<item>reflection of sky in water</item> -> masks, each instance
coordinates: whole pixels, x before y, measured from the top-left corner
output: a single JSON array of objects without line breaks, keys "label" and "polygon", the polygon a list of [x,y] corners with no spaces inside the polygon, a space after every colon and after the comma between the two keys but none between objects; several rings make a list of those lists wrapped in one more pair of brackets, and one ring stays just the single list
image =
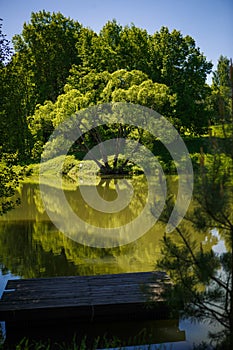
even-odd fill
[{"label": "reflection of sky in water", "polygon": [[208,344],[210,341],[208,335],[209,331],[215,333],[223,329],[219,326],[221,325],[216,325],[212,322],[211,324],[206,323],[198,322],[193,323],[188,319],[184,320],[179,321],[179,329],[181,330],[185,330],[186,338],[186,343],[190,346],[186,348],[179,348],[182,349],[188,349],[192,348],[193,344],[199,344],[204,341]]},{"label": "reflection of sky in water", "polygon": [[[2,274],[1,268],[0,271],[0,299],[6,286],[8,280],[11,279],[17,279],[20,277],[16,277],[10,273],[4,274]],[[5,323],[0,321],[0,335],[2,332],[3,336],[4,338],[6,334]],[[0,345],[1,343],[1,336],[0,338]]]},{"label": "reflection of sky in water", "polygon": [[17,279],[20,277],[16,277],[10,273],[4,274],[2,274],[1,268],[0,271],[0,299],[6,286],[8,280],[11,279]]},{"label": "reflection of sky in water", "polygon": [[213,236],[217,238],[218,239],[218,243],[212,247],[213,251],[218,254],[220,254],[224,252],[226,252],[226,248],[225,244],[223,240],[221,240],[221,238],[219,234],[217,229],[216,228],[211,231]]},{"label": "reflection of sky in water", "polygon": [[212,331],[213,333],[221,330],[222,329],[213,325],[214,324],[208,325],[207,323],[203,323],[199,322],[193,323],[188,319],[179,322],[179,327],[180,331],[185,330],[186,340],[184,341],[172,342],[157,344],[144,345],[134,346],[128,346],[121,348],[115,348],[107,349],[112,350],[121,350],[119,349],[126,350],[192,350],[194,346],[199,344],[204,341],[208,344],[209,343],[208,332]]}]

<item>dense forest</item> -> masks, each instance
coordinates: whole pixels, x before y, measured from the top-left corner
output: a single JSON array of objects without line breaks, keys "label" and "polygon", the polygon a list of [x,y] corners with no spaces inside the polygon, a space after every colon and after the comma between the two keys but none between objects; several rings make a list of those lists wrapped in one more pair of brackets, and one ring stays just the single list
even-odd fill
[{"label": "dense forest", "polygon": [[[57,126],[72,115],[88,107],[111,102],[127,102],[147,107],[156,111],[168,119],[184,139],[191,156],[195,172],[194,199],[198,204],[187,219],[193,226],[190,234],[185,225],[177,227],[173,236],[163,235],[163,257],[156,266],[167,271],[175,282],[170,303],[175,308],[184,309],[184,315],[190,315],[194,318],[206,318],[219,322],[227,332],[214,337],[223,342],[226,349],[233,344],[233,318],[232,257],[233,235],[232,198],[232,112],[233,70],[231,60],[223,55],[219,57],[217,68],[213,73],[212,84],[207,84],[207,77],[212,71],[213,66],[196,45],[195,40],[189,36],[183,36],[179,30],[170,31],[166,26],[153,34],[132,24],[124,27],[114,20],[107,22],[98,33],[59,13],[40,12],[32,13],[30,22],[24,24],[22,33],[13,37],[13,48],[6,38],[0,21],[0,195],[1,201],[0,214],[5,213],[15,205],[12,199],[15,189],[21,179],[38,163],[51,134]],[[109,124],[88,133],[71,148],[69,156],[72,161],[67,167],[66,173],[75,165],[72,160],[81,161],[88,150],[100,141],[111,139],[113,136],[137,138],[145,145],[160,159],[167,174],[175,173],[171,159],[158,140],[138,129],[128,126],[112,124],[109,120]],[[205,250],[199,240],[197,246],[193,232],[204,229],[207,231],[214,228],[218,230],[227,247],[227,251],[220,255]],[[167,199],[167,207],[163,216],[165,221],[171,210],[171,197]],[[215,302],[218,306],[213,313],[211,308]],[[219,270],[225,271],[219,276]]]},{"label": "dense forest", "polygon": [[[194,39],[189,36],[183,36],[179,30],[170,31],[165,27],[151,35],[145,30],[132,25],[123,27],[114,20],[107,22],[98,34],[92,30],[84,27],[78,22],[64,16],[60,13],[39,12],[31,14],[31,21],[24,24],[22,33],[14,36],[12,49],[0,26],[0,75],[1,83],[0,113],[1,187],[1,197],[11,197],[14,186],[6,186],[9,181],[15,186],[23,172],[14,173],[14,164],[26,165],[40,161],[44,147],[55,127],[74,113],[93,105],[109,102],[125,101],[151,108],[169,119],[182,136],[196,137],[210,133],[209,125],[229,123],[232,106],[231,91],[232,85],[229,74],[230,62],[228,58],[221,56],[210,87],[206,82],[207,76],[211,71],[212,63],[207,61],[204,55],[196,45]],[[161,146],[148,135],[141,136],[140,130],[133,130],[122,126],[110,125],[85,135],[85,140],[79,140],[73,149],[76,159],[82,159],[84,153],[100,139],[105,140],[114,135],[136,137],[163,160],[170,173],[172,165],[166,152],[161,152]],[[186,137],[188,147],[192,154],[198,153],[205,143],[196,142],[197,147]],[[3,201],[1,212],[6,211],[11,205],[10,201]]]},{"label": "dense forest", "polygon": [[[114,20],[106,24],[98,34],[75,21],[58,13],[51,14],[44,11],[32,14],[30,23],[24,25],[22,33],[13,38],[13,50],[1,32],[1,145],[6,153],[16,153],[20,161],[28,162],[40,156],[41,148],[56,125],[68,115],[93,104],[115,101],[127,101],[140,104],[156,110],[170,119],[180,132],[188,131],[193,134],[203,134],[207,129],[209,121],[214,122],[219,117],[215,107],[222,96],[224,108],[229,109],[224,93],[229,80],[226,76],[230,60],[220,57],[219,66],[212,88],[206,84],[207,75],[211,72],[212,65],[196,45],[194,39],[189,36],[184,36],[177,30],[170,31],[165,27],[151,35],[145,30],[135,27],[134,25],[123,27]],[[229,111],[224,112],[226,117]]]}]

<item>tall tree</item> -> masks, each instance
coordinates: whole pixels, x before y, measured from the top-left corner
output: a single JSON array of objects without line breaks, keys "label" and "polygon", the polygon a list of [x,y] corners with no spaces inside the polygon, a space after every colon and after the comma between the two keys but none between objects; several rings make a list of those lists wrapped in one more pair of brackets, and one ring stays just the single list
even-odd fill
[{"label": "tall tree", "polygon": [[37,96],[37,103],[42,103],[46,100],[50,100],[55,101],[56,97],[63,91],[63,87],[69,74],[69,70],[73,64],[79,64],[80,62],[76,46],[81,28],[81,25],[77,22],[65,17],[60,13],[51,13],[44,10],[37,13],[32,13],[30,23],[24,23],[23,31],[21,35],[17,35],[13,38],[14,48],[16,52],[24,52],[26,61],[22,61],[22,65],[27,66],[33,73],[33,82],[35,85],[35,93]]},{"label": "tall tree", "polygon": [[182,36],[181,32],[177,30],[170,32],[167,27],[162,27],[160,31],[150,35],[145,31],[133,25],[124,27],[120,26],[115,20],[107,23],[102,29],[98,35],[93,32],[87,31],[83,32],[83,39],[79,43],[80,47],[79,50],[86,68],[89,67],[89,71],[93,69],[98,72],[107,71],[111,73],[119,69],[134,70],[140,70],[145,73],[155,82],[164,84],[171,88],[172,93],[177,93],[178,102],[173,117],[175,126],[181,131],[189,130],[192,133],[203,133],[203,128],[208,126],[209,115],[206,100],[210,93],[210,89],[206,83],[207,74],[211,71],[212,65],[205,57],[196,46],[194,39],[189,36]]},{"label": "tall tree", "polygon": [[208,125],[209,114],[206,108],[206,97],[210,94],[210,90],[206,83],[207,74],[211,71],[212,65],[205,57],[196,46],[194,39],[189,36],[183,37],[180,31],[176,30],[171,31],[166,27],[162,27],[160,31],[155,33],[151,38],[150,42],[151,58],[151,75],[153,80],[165,84],[170,87],[172,92],[177,94],[177,100],[176,112],[174,115],[175,124],[181,131],[187,129],[191,132],[200,133],[204,132],[202,128]]},{"label": "tall tree", "polygon": [[1,133],[0,141],[0,145],[4,147],[4,151],[12,153],[18,152],[19,159],[26,161],[30,155],[30,135],[27,123],[27,117],[33,112],[37,97],[35,93],[33,81],[33,73],[26,63],[25,52],[21,51],[20,53],[15,53],[8,64],[2,67],[1,72],[2,85],[1,88],[1,109],[0,113],[1,117],[0,129]]},{"label": "tall tree", "polygon": [[[12,53],[9,42],[5,39],[5,35],[1,31],[2,24],[0,24],[0,215],[5,213],[12,208],[18,203],[18,200],[13,197],[15,193],[15,189],[18,184],[19,179],[21,175],[20,173],[15,171],[14,166],[17,158],[16,154],[12,154],[17,150],[12,148],[12,131],[18,137],[17,129],[11,130],[12,126],[8,117],[9,117],[7,103],[13,103],[10,98],[9,93],[8,95],[9,90],[7,86],[7,76],[8,68],[10,64],[8,62],[10,58]],[[11,91],[14,91],[16,87],[11,85]]]},{"label": "tall tree", "polygon": [[220,86],[231,87],[230,72],[229,68],[230,66],[230,60],[225,56],[221,55],[218,60],[217,69],[213,74],[213,85],[216,86]]},{"label": "tall tree", "polygon": [[[1,70],[1,78],[4,82],[1,87],[1,101],[2,105],[1,112],[1,136],[0,145],[4,145],[5,152],[18,152],[19,158],[24,161],[30,159],[31,145],[32,139],[28,127],[28,116],[34,113],[34,109],[37,103],[42,103],[46,100],[55,100],[57,96],[61,93],[70,69],[73,63],[79,63],[77,51],[75,47],[81,26],[79,23],[66,18],[59,13],[56,14],[43,11],[36,13],[32,13],[30,24],[24,24],[22,35],[17,35],[13,38],[15,53],[8,65]],[[5,48],[6,44],[4,40],[1,45]]]},{"label": "tall tree", "polygon": [[[213,75],[212,86],[212,93],[213,115],[213,122],[221,123],[224,128],[225,123],[230,123],[232,116],[232,78],[231,74],[232,74],[230,65],[230,61],[227,57],[221,56],[218,61],[217,68]],[[225,132],[225,128],[223,131]]]},{"label": "tall tree", "polygon": [[2,101],[4,105],[1,115],[1,125],[2,137],[1,144],[3,145],[6,152],[18,152],[19,159],[26,161],[30,159],[31,138],[28,126],[27,118],[34,109],[36,97],[34,93],[34,87],[32,83],[32,72],[21,65],[17,53],[3,71],[4,87],[4,92]]},{"label": "tall tree", "polygon": [[141,70],[147,73],[149,72],[149,44],[148,40],[149,36],[146,30],[138,28],[134,25],[122,27],[114,20],[106,23],[98,35],[92,31],[85,29],[82,33],[82,40],[80,40],[78,45],[80,46],[79,51],[85,66],[95,70],[99,72],[104,71],[108,71],[111,73],[120,69],[135,70]]}]

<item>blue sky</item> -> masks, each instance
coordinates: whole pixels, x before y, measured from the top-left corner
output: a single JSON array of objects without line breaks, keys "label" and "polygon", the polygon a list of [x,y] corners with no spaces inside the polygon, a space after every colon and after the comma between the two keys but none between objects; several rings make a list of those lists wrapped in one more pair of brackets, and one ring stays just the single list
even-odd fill
[{"label": "blue sky", "polygon": [[233,57],[233,0],[46,0],[0,0],[0,16],[3,20],[3,31],[10,40],[14,34],[19,34],[21,33],[24,22],[29,22],[31,13],[44,9],[48,11],[60,12],[74,19],[98,32],[107,21],[114,18],[122,25],[133,23],[137,26],[146,29],[151,34],[156,31],[160,30],[161,26],[167,26],[170,30],[175,29],[180,30],[183,35],[191,35],[195,40],[197,45],[208,59],[216,65],[218,59],[221,54],[228,57]]}]

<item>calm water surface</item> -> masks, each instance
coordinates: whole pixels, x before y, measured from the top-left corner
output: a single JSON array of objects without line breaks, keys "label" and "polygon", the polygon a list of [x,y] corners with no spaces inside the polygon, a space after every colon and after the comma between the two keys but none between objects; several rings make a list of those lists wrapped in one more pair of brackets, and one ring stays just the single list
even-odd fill
[{"label": "calm water surface", "polygon": [[[96,248],[85,246],[76,242],[58,230],[50,220],[44,209],[43,203],[41,199],[39,186],[35,184],[25,183],[20,185],[18,193],[22,203],[16,208],[0,218],[0,294],[1,294],[9,278],[32,278],[77,275],[89,275],[122,273],[153,270],[157,259],[160,257],[161,241],[164,230],[164,225],[158,222],[143,236],[130,244],[114,248]],[[200,342],[207,337],[208,327],[200,324],[192,325],[189,320],[183,321],[173,320],[175,321],[161,321],[132,324],[114,324],[117,334],[125,333],[131,335],[140,329],[150,329],[154,336],[152,342],[158,343],[175,342],[171,349],[192,349],[192,344]],[[115,214],[103,214],[85,205],[78,187],[65,191],[66,197],[75,212],[84,220],[98,226],[106,224],[111,227],[123,225],[136,217],[145,204],[147,193],[147,186],[142,178],[135,178],[132,184],[138,188],[135,194],[131,204],[127,209]],[[101,185],[98,190],[103,198],[110,201],[116,198],[115,183],[110,181]],[[58,216],[62,213],[63,207],[59,200],[54,200],[50,207]],[[171,191],[176,192],[176,178],[172,176],[169,180],[169,187]],[[60,197],[56,195],[57,188],[49,188],[54,194],[55,199]],[[208,238],[210,246],[217,243]],[[99,332],[100,324],[93,332]],[[102,325],[103,330],[107,325]]]}]

